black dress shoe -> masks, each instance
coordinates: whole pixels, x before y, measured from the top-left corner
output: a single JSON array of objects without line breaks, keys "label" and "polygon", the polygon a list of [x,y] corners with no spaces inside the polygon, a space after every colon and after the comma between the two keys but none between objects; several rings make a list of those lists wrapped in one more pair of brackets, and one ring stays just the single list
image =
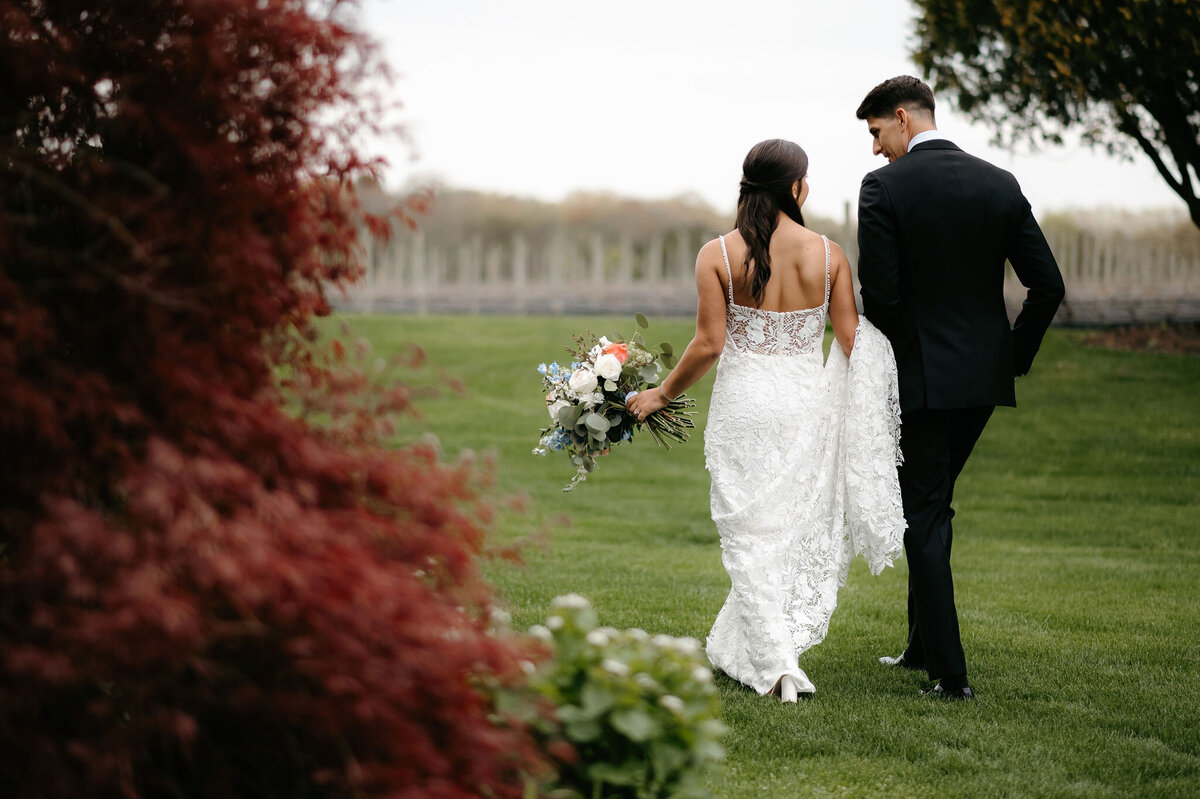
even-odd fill
[{"label": "black dress shoe", "polygon": [[908,670],[915,671],[924,671],[925,667],[911,663],[906,657],[906,653],[903,653],[896,657],[891,657],[885,656],[878,659],[882,665],[890,667],[901,667]]},{"label": "black dress shoe", "polygon": [[954,690],[945,690],[940,684],[930,689],[921,691],[921,695],[923,696],[950,701],[965,700],[973,700],[975,696],[971,688],[965,685],[962,688]]}]

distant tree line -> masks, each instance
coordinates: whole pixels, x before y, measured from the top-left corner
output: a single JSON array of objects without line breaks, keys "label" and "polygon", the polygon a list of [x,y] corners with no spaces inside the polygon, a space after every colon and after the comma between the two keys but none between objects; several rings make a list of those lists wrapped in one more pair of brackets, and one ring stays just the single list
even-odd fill
[{"label": "distant tree line", "polygon": [[[544,240],[565,229],[600,234],[607,237],[627,236],[636,239],[688,230],[712,236],[732,230],[734,221],[734,208],[723,213],[693,194],[659,199],[630,198],[603,192],[575,192],[558,202],[458,188],[421,188],[410,186],[392,194],[375,184],[359,186],[365,207],[381,210],[395,205],[398,199],[426,191],[430,199],[425,213],[419,217],[418,229],[429,240],[447,242],[478,236],[486,240],[509,240],[516,232],[532,240]],[[847,228],[844,222],[809,214],[805,216],[809,227],[839,241],[846,237]]]}]

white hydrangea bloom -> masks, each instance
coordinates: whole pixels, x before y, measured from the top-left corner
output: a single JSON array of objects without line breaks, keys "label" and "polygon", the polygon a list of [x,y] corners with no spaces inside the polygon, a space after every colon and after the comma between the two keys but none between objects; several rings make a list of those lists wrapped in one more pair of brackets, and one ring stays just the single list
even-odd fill
[{"label": "white hydrangea bloom", "polygon": [[573,593],[565,595],[561,595],[553,599],[551,604],[552,608],[581,609],[587,608],[590,604],[586,598],[576,593]]},{"label": "white hydrangea bloom", "polygon": [[621,677],[628,676],[630,669],[626,664],[617,660],[609,658],[602,661],[601,665],[604,670],[616,676]]},{"label": "white hydrangea bloom", "polygon": [[586,642],[592,646],[603,647],[609,645],[609,636],[599,630],[594,630],[586,636]]},{"label": "white hydrangea bloom", "polygon": [[682,712],[685,705],[682,699],[673,695],[664,695],[659,700],[659,704],[672,712],[677,714]]}]

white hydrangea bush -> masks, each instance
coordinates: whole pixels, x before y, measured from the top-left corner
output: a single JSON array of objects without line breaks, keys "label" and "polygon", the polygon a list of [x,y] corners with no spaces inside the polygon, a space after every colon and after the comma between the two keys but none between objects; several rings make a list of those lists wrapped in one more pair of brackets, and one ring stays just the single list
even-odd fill
[{"label": "white hydrangea bush", "polygon": [[706,775],[724,756],[720,704],[710,668],[697,639],[648,634],[641,629],[622,630],[597,626],[597,615],[588,601],[576,594],[556,598],[545,624],[533,627],[530,632],[553,652],[531,677],[536,690],[553,704],[557,729],[548,732],[572,745],[574,756],[559,762],[559,789],[586,797],[645,799],[707,799]]}]

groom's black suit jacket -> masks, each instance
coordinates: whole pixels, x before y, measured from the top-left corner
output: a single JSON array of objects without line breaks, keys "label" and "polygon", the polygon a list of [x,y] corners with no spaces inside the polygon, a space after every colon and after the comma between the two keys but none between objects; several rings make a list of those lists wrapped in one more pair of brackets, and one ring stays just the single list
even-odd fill
[{"label": "groom's black suit jacket", "polygon": [[[859,275],[864,314],[891,340],[897,362],[901,410],[946,409],[1015,404],[1014,376],[1026,374],[1065,292],[1060,271],[1017,181],[1007,172],[965,153],[946,139],[918,143],[908,154],[867,175],[862,182],[859,209]],[[1028,292],[1023,309],[1010,330],[1003,295],[1004,267],[1007,259]]]}]

